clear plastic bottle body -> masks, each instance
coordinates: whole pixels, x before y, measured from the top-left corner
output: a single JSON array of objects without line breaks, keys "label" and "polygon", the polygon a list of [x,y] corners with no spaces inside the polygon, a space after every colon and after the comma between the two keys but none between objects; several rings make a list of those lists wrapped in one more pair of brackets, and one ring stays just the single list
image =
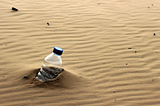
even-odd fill
[{"label": "clear plastic bottle body", "polygon": [[62,65],[62,60],[60,56],[61,55],[54,54],[56,53],[52,53],[45,58],[43,64],[42,62],[42,66],[36,77],[38,80],[45,82],[53,81],[60,75],[63,70],[63,69],[59,67]]}]

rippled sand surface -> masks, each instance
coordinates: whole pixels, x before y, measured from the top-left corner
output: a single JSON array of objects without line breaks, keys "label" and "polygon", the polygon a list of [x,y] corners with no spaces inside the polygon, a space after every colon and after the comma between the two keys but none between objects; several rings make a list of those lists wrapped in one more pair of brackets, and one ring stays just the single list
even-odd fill
[{"label": "rippled sand surface", "polygon": [[[81,1],[79,0],[1,0],[0,5],[0,70],[0,105],[3,106],[76,106],[78,105],[91,106],[160,106],[160,25],[160,0],[86,0]],[[64,51],[62,56],[64,72],[55,82],[46,83],[42,83],[34,80],[36,73],[38,72],[45,57],[52,52],[52,49],[56,46],[61,47]],[[12,7],[18,8],[19,11],[11,11]],[[28,75],[28,79],[23,79],[24,75]]]}]

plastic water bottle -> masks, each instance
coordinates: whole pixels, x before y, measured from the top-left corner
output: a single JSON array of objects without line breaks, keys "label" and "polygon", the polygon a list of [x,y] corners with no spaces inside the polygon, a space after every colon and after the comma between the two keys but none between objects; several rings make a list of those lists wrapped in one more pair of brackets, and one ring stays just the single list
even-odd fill
[{"label": "plastic water bottle", "polygon": [[62,49],[58,47],[54,47],[53,52],[54,53],[52,53],[45,58],[43,64],[42,62],[42,66],[36,77],[37,79],[44,82],[53,81],[59,76],[64,69],[60,67],[62,65],[62,61],[61,56],[63,52],[63,49]]}]

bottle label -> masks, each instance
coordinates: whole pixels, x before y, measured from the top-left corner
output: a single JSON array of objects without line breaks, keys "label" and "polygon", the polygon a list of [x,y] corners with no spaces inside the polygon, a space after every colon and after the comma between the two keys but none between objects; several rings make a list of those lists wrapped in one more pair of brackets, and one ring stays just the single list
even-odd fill
[{"label": "bottle label", "polygon": [[54,78],[54,76],[53,76],[50,74],[49,74],[41,68],[40,71],[43,75],[49,77],[50,78]]},{"label": "bottle label", "polygon": [[64,69],[60,68],[50,67],[42,67],[40,70],[40,71],[43,75],[44,76],[48,77],[46,78],[48,79],[52,79],[58,76]]}]

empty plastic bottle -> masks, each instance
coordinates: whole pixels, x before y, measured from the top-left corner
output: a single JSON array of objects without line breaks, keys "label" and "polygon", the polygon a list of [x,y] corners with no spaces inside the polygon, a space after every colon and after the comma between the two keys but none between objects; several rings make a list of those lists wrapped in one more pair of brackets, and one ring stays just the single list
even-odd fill
[{"label": "empty plastic bottle", "polygon": [[62,61],[61,56],[63,52],[63,49],[62,49],[58,47],[54,47],[53,52],[54,53],[52,53],[45,58],[43,64],[42,62],[42,66],[36,77],[38,79],[41,81],[46,82],[50,81],[54,81],[57,77],[58,76],[59,76],[64,69],[60,67],[62,65]]}]

